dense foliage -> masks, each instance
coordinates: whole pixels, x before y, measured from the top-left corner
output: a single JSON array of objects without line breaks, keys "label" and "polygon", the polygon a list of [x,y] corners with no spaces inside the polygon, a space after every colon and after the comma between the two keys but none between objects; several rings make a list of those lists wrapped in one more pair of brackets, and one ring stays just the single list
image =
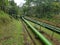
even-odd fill
[{"label": "dense foliage", "polygon": [[0,10],[2,10],[7,13],[14,17],[15,18],[17,18],[17,16],[22,15],[26,16],[24,15],[37,17],[40,18],[42,18],[47,17],[45,18],[50,18],[56,15],[59,15],[60,13],[60,0],[24,0],[27,2],[25,3],[24,4],[22,7],[17,6],[15,2],[13,1],[15,0],[0,0]]},{"label": "dense foliage", "polygon": [[23,6],[23,9],[24,15],[31,16],[33,16],[41,18],[43,17],[50,18],[56,15],[59,15],[60,11],[60,5],[59,7],[60,3],[60,0],[26,0],[26,2]]},{"label": "dense foliage", "polygon": [[20,9],[19,6],[17,6],[15,2],[13,1],[15,0],[0,0],[0,10],[2,10],[6,13],[7,13],[15,18],[17,18],[17,17],[20,13],[19,14]]}]

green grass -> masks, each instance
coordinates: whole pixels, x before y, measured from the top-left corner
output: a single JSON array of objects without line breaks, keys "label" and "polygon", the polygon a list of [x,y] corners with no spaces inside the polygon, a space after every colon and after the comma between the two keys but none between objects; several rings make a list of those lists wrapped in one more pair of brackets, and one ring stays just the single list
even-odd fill
[{"label": "green grass", "polygon": [[11,20],[10,16],[2,11],[0,11],[0,25],[4,25],[3,24],[11,22]]},{"label": "green grass", "polygon": [[[52,34],[53,32],[48,29],[41,27],[42,31],[43,31],[52,36]],[[60,42],[60,35],[54,32],[54,33],[53,37],[59,40]]]},{"label": "green grass", "polygon": [[9,15],[1,11],[0,16],[0,45],[23,45],[23,37],[22,32],[23,34],[22,29],[22,23],[21,22],[14,19],[12,19],[8,16]]},{"label": "green grass", "polygon": [[0,19],[2,19],[2,18],[10,20],[10,18],[8,14],[3,12],[4,11],[0,11]]}]

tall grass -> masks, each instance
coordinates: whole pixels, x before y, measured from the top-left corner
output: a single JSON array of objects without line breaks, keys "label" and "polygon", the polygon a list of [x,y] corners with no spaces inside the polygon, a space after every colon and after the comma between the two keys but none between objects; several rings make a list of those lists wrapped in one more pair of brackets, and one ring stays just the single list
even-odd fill
[{"label": "tall grass", "polygon": [[[20,21],[18,21],[12,18],[12,19],[10,17],[8,14],[4,13],[3,11],[0,11],[0,45],[23,45],[22,24]],[[12,20],[12,21],[11,21]]]},{"label": "tall grass", "polygon": [[2,11],[0,11],[0,24],[2,24],[9,23],[11,20],[10,16]]}]

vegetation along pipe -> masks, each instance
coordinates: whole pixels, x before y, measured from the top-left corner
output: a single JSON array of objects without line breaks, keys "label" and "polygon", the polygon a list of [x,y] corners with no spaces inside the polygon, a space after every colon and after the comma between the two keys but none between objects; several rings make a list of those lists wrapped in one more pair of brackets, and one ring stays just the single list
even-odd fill
[{"label": "vegetation along pipe", "polygon": [[36,35],[37,36],[38,36],[40,40],[41,40],[44,45],[52,45],[52,43],[47,40],[43,35],[32,26],[27,20],[22,17],[22,19],[33,31]]},{"label": "vegetation along pipe", "polygon": [[50,30],[59,34],[60,34],[60,28],[52,26],[53,25],[49,25],[45,23],[34,20],[33,20],[29,18],[24,17],[25,19],[37,24]]}]

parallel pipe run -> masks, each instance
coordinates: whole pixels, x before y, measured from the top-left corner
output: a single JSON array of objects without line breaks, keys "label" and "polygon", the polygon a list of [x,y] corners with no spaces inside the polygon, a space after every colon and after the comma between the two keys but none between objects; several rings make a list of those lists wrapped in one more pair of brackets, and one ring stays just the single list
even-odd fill
[{"label": "parallel pipe run", "polygon": [[24,16],[25,19],[37,24],[50,30],[59,34],[60,34],[60,28],[55,27],[42,22],[41,22],[34,20],[33,20],[29,18],[29,19],[25,17]]},{"label": "parallel pipe run", "polygon": [[22,17],[23,21],[29,26],[36,35],[37,36],[38,36],[40,40],[41,40],[44,45],[52,45],[52,43],[51,43],[39,32],[32,26],[29,22]]}]

